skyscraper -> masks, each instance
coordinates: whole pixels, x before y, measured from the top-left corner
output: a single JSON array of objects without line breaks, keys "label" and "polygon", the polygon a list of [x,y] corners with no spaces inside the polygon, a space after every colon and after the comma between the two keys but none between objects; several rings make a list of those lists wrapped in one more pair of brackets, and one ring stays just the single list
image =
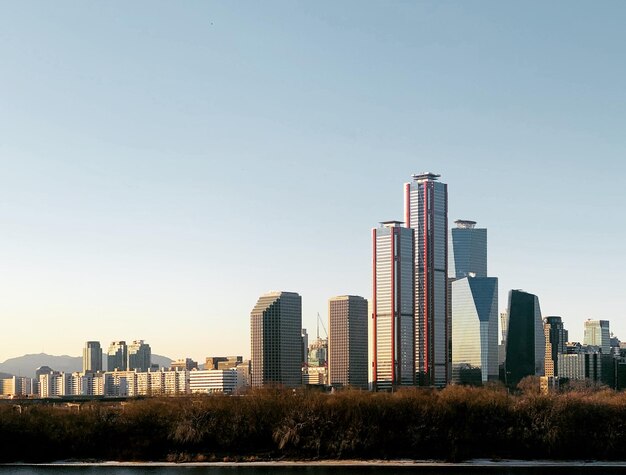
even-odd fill
[{"label": "skyscraper", "polygon": [[449,279],[451,283],[449,288],[452,358],[452,382],[479,384],[498,379],[498,278],[487,277],[487,230],[483,228],[475,228],[476,222],[467,220],[457,220],[450,234],[449,259]]},{"label": "skyscraper", "polygon": [[113,371],[116,369],[123,371],[127,370],[127,346],[125,341],[115,341],[110,344],[107,353],[107,371]]},{"label": "skyscraper", "polygon": [[358,388],[367,389],[368,383],[368,349],[367,345],[368,335],[368,301],[360,296],[347,295],[330,298],[328,311],[329,319],[329,384],[335,386],[350,386]]},{"label": "skyscraper", "polygon": [[373,248],[373,371],[373,388],[387,390],[399,385],[415,385],[415,352],[414,295],[414,267],[413,230],[402,226],[402,222],[394,221],[381,222],[381,227],[372,230]]},{"label": "skyscraper", "polygon": [[493,277],[473,277],[469,276],[452,282],[452,379],[454,383],[475,384],[498,380],[498,279]]},{"label": "skyscraper", "polygon": [[509,294],[508,311],[508,321],[505,363],[504,367],[505,371],[506,384],[510,387],[515,387],[525,376],[543,376],[545,367],[545,337],[539,304],[537,296],[520,290],[511,290]]},{"label": "skyscraper", "polygon": [[451,330],[448,316],[448,254],[448,208],[447,185],[438,181],[439,175],[431,173],[413,175],[413,182],[405,184],[405,226],[414,230],[414,268],[416,340],[416,368],[419,384],[424,385],[441,387],[446,385],[449,375],[450,348],[449,343]]},{"label": "skyscraper", "polygon": [[[558,377],[558,354],[565,354],[565,349],[568,338],[568,333],[565,329],[562,320],[560,316],[549,316],[544,319],[544,324],[546,339],[546,359],[550,358],[552,367],[550,371],[554,374],[549,374],[546,370],[546,376],[553,377]],[[548,368],[548,361],[546,361],[546,368]]]},{"label": "skyscraper", "polygon": [[96,341],[87,341],[83,349],[83,373],[88,372],[93,372],[102,371],[102,351],[101,347],[100,342]]},{"label": "skyscraper", "polygon": [[129,370],[138,370],[144,372],[149,370],[151,365],[151,347],[142,340],[136,340],[127,346],[128,361],[127,368]]},{"label": "skyscraper", "polygon": [[263,295],[259,298],[251,313],[251,372],[252,386],[258,387],[270,384],[278,384],[293,388],[302,384],[302,334],[302,312],[301,295],[291,292],[272,292]]},{"label": "skyscraper", "polygon": [[598,346],[604,355],[610,355],[610,337],[609,320],[593,320],[589,319],[584,322],[584,338],[583,343],[587,345]]},{"label": "skyscraper", "polygon": [[476,222],[468,220],[455,220],[456,228],[452,228],[450,235],[449,258],[448,265],[449,277],[458,279],[472,275],[475,277],[487,277],[487,229],[483,228],[475,228]]}]

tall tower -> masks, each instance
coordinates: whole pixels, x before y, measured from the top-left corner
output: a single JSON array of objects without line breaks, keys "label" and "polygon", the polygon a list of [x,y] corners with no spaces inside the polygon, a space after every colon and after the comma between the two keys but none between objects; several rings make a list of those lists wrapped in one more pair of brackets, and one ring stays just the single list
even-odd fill
[{"label": "tall tower", "polygon": [[[560,316],[549,316],[544,319],[544,326],[546,338],[546,358],[551,360],[554,376],[558,376],[558,355],[565,353],[566,344],[568,340],[568,332],[564,327],[562,320]],[[548,367],[548,362],[546,360],[546,367]],[[546,376],[549,376],[546,370]]]},{"label": "tall tower", "polygon": [[330,385],[339,386],[348,386],[365,389],[368,387],[368,348],[367,344],[368,336],[368,302],[364,297],[347,295],[329,298],[329,380]]},{"label": "tall tower", "polygon": [[476,222],[467,220],[456,220],[457,227],[451,230],[449,248],[449,298],[450,306],[452,361],[452,381],[456,383],[480,384],[498,378],[498,278],[487,277],[487,230],[483,228],[475,228]]},{"label": "tall tower", "polygon": [[399,385],[415,385],[415,354],[414,289],[414,259],[413,230],[402,226],[403,223],[396,221],[381,222],[381,227],[372,230],[373,240],[373,363],[373,377],[374,389],[390,390]]},{"label": "tall tower", "polygon": [[96,341],[87,341],[83,349],[83,373],[88,372],[93,372],[102,371],[102,351],[101,347],[100,342]]},{"label": "tall tower", "polygon": [[113,371],[116,369],[123,371],[127,370],[127,346],[125,341],[115,341],[110,344],[107,353],[107,371]]},{"label": "tall tower", "polygon": [[589,319],[584,322],[584,338],[583,343],[587,345],[597,346],[600,347],[603,355],[610,355],[610,337],[609,320],[593,320]]},{"label": "tall tower", "polygon": [[439,175],[431,173],[413,175],[413,182],[405,184],[405,226],[414,230],[415,321],[416,325],[416,370],[419,384],[440,387],[445,386],[449,377],[450,349],[450,323],[448,317],[448,268],[448,208],[447,185],[438,181]]},{"label": "tall tower", "polygon": [[261,295],[251,313],[251,372],[252,386],[258,387],[270,384],[276,384],[292,387],[300,386],[302,382],[302,309],[301,296],[293,292],[273,292]]},{"label": "tall tower", "polygon": [[128,361],[127,368],[129,370],[138,370],[144,372],[149,370],[151,365],[151,347],[142,340],[136,340],[127,346]]},{"label": "tall tower", "polygon": [[514,387],[526,376],[544,376],[545,368],[545,337],[543,323],[537,296],[520,290],[511,290],[509,294],[508,311],[508,322],[506,346],[505,373],[506,384],[510,387]]}]

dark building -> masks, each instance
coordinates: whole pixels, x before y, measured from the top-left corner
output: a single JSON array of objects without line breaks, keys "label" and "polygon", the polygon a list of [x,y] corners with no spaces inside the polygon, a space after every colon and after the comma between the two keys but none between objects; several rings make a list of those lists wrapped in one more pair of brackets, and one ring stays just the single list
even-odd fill
[{"label": "dark building", "polygon": [[519,290],[511,290],[509,294],[508,309],[508,322],[506,346],[506,357],[504,367],[506,385],[514,388],[525,376],[544,376],[545,350],[545,337],[538,299],[535,295]]},{"label": "dark building", "polygon": [[558,355],[566,353],[566,344],[568,340],[568,332],[564,327],[562,320],[560,316],[549,316],[544,319],[544,324],[546,327],[547,335],[546,335],[548,342],[551,346],[550,356],[554,366],[553,376],[558,376]]}]

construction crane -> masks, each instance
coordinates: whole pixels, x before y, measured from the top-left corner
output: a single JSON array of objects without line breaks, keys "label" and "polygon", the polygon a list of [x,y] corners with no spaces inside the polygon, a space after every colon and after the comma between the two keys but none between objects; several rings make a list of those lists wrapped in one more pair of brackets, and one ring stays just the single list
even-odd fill
[{"label": "construction crane", "polygon": [[325,338],[328,339],[328,333],[324,324],[320,316],[319,312],[317,312],[317,337],[318,341],[320,339],[319,332],[319,325],[321,324],[323,329],[326,336]]}]

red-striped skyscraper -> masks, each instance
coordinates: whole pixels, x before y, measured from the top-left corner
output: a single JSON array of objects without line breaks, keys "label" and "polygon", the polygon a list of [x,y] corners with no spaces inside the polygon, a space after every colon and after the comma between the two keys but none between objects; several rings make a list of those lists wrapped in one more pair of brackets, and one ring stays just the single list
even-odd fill
[{"label": "red-striped skyscraper", "polygon": [[447,318],[448,294],[447,278],[448,252],[448,209],[447,184],[438,181],[439,175],[431,173],[413,174],[413,181],[405,185],[405,226],[414,230],[415,347],[415,358],[416,378],[419,385],[442,387],[446,385],[450,376],[450,323]]}]

